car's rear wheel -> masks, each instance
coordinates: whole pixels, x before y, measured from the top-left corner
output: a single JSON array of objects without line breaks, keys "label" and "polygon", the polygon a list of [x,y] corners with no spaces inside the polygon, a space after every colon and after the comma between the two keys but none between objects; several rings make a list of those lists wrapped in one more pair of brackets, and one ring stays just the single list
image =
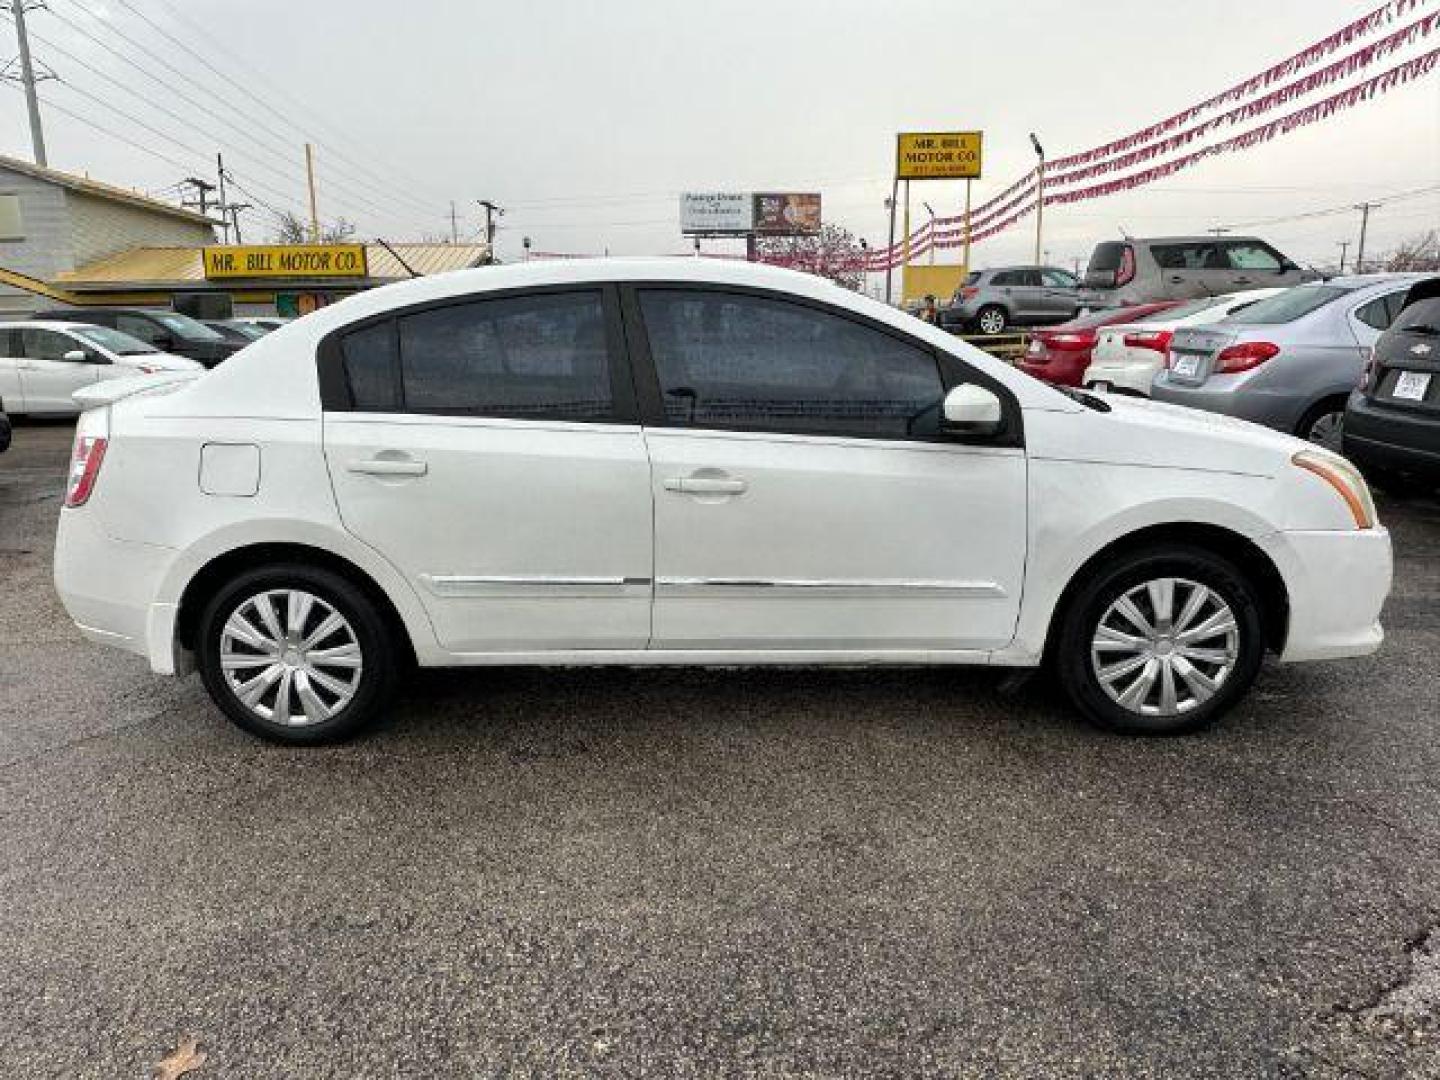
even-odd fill
[{"label": "car's rear wheel", "polygon": [[1296,435],[1336,453],[1343,453],[1342,443],[1345,400],[1338,398],[1328,401],[1320,402],[1308,411],[1297,426]]},{"label": "car's rear wheel", "polygon": [[253,569],[232,580],[211,599],[200,616],[197,663],[210,696],[236,725],[267,740],[294,745],[328,743],[348,738],[376,719],[393,690],[400,660],[387,623],[365,592],[341,575],[319,567],[293,564]]},{"label": "car's rear wheel", "polygon": [[993,335],[1001,334],[1008,324],[1008,317],[1004,308],[997,305],[986,305],[977,313],[976,322],[977,326],[982,333]]},{"label": "car's rear wheel", "polygon": [[1070,698],[1089,720],[1112,730],[1134,734],[1179,734],[1197,730],[1217,720],[1245,693],[1261,666],[1265,645],[1259,597],[1248,579],[1230,562],[1202,549],[1175,546],[1152,548],[1131,553],[1093,575],[1071,601],[1064,615],[1054,657],[1058,678]]}]

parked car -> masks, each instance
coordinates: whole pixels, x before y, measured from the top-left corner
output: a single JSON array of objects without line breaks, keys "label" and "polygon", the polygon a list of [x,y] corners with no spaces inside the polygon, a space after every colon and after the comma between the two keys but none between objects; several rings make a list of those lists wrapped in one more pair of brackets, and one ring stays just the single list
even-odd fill
[{"label": "parked car", "polygon": [[[7,414],[0,407],[0,454],[8,450],[12,440],[12,427],[11,422]],[[0,406],[3,406],[3,402],[0,402]]]},{"label": "parked car", "polygon": [[1149,396],[1153,378],[1162,367],[1173,334],[1178,328],[1214,323],[1255,302],[1283,291],[1279,288],[1254,290],[1217,297],[1208,297],[1189,301],[1142,316],[1131,323],[1108,326],[1099,332],[1090,363],[1081,379],[1085,387]]},{"label": "parked car", "polygon": [[193,360],[160,352],[146,343],[106,327],[60,322],[27,321],[0,323],[0,402],[9,413],[32,415],[76,415],[81,410],[71,395],[81,388],[99,381],[158,372],[204,370]]},{"label": "parked car", "polygon": [[236,323],[225,320],[200,320],[204,325],[220,334],[222,338],[228,342],[234,343],[242,347],[264,336],[267,331],[246,323]]},{"label": "parked car", "polygon": [[1016,366],[1030,375],[1052,384],[1079,387],[1090,364],[1093,350],[1097,343],[1100,328],[1120,323],[1129,323],[1144,316],[1170,308],[1177,302],[1169,301],[1094,311],[1081,315],[1058,327],[1032,333],[1025,355]]},{"label": "parked car", "polygon": [[1176,733],[1212,722],[1246,692],[1268,647],[1289,661],[1367,654],[1379,646],[1392,554],[1362,478],[1343,458],[1283,435],[1126,399],[1059,391],[896,309],[789,270],[691,259],[592,260],[492,267],[406,281],[352,296],[248,347],[245,363],[143,389],[117,382],[88,389],[57,534],[54,577],[66,609],[88,638],[145,655],[157,673],[197,668],[219,708],[244,729],[279,742],[312,743],[346,737],[379,716],[406,663],[457,665],[1039,664],[1048,656],[1079,712],[1125,732]]},{"label": "parked car", "polygon": [[88,307],[59,309],[35,314],[34,318],[52,321],[79,322],[112,328],[149,344],[160,351],[196,360],[206,367],[214,367],[244,346],[240,343],[228,341],[217,331],[190,317],[177,312],[142,308]]},{"label": "parked car", "polygon": [[291,317],[277,316],[239,316],[226,321],[232,324],[243,324],[254,327],[264,332],[270,332],[280,328],[292,321]]},{"label": "parked car", "polygon": [[1304,269],[1265,241],[1255,237],[1182,236],[1102,242],[1093,250],[1084,278],[1083,299],[1095,306],[1109,307],[1165,299],[1181,300],[1233,293],[1254,288],[1292,286],[1319,276]]},{"label": "parked car", "polygon": [[1080,283],[1075,276],[1060,268],[1037,266],[1016,266],[986,269],[969,273],[940,315],[940,326],[957,333],[974,329],[986,334],[1000,334],[1012,325],[1023,326],[1059,323],[1073,318],[1081,309]]},{"label": "parked car", "polygon": [[1412,286],[1394,323],[1376,341],[1358,387],[1348,399],[1343,425],[1344,454],[1361,467],[1379,487],[1395,490],[1440,487],[1440,279],[1429,279]]},{"label": "parked car", "polygon": [[1306,284],[1250,306],[1212,326],[1178,329],[1172,337],[1167,365],[1155,378],[1151,391],[1154,399],[1242,418],[1300,436],[1339,452],[1346,400],[1358,382],[1368,350],[1397,315],[1409,289],[1427,274],[1354,275]]}]

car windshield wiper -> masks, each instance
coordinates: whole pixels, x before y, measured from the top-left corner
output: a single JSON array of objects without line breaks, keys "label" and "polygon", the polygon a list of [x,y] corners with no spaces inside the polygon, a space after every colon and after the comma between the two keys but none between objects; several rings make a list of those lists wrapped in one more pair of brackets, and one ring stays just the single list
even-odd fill
[{"label": "car windshield wiper", "polygon": [[1402,332],[1426,336],[1440,336],[1440,327],[1430,324],[1424,324],[1422,323],[1404,327]]},{"label": "car windshield wiper", "polygon": [[1052,384],[1053,388],[1093,410],[1105,413],[1112,411],[1111,406],[1099,397],[1076,388],[1060,385]]}]

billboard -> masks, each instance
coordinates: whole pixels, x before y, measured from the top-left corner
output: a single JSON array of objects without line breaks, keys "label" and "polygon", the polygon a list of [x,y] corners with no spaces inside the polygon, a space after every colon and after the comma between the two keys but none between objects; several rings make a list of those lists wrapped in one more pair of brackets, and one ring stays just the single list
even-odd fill
[{"label": "billboard", "polygon": [[754,230],[759,233],[772,234],[800,234],[819,232],[821,225],[821,196],[817,193],[761,193],[754,196]]},{"label": "billboard", "polygon": [[682,234],[744,234],[753,230],[753,199],[749,193],[682,193],[680,205],[680,225]]},{"label": "billboard", "polygon": [[209,280],[267,278],[364,278],[367,274],[366,250],[363,244],[301,244],[297,245],[212,246],[201,249],[205,277]]},{"label": "billboard", "polygon": [[772,235],[790,235],[818,232],[821,224],[821,196],[817,193],[783,193],[716,192],[712,193],[682,193],[680,205],[680,230],[685,235],[742,236],[757,233]]},{"label": "billboard", "polygon": [[918,179],[936,179],[977,178],[981,176],[983,132],[942,132],[900,133],[897,137],[896,177],[903,180]]}]

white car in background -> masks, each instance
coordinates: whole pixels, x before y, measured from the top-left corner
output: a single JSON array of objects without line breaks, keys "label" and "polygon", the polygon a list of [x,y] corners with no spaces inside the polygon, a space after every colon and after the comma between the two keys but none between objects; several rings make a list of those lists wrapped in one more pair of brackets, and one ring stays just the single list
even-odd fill
[{"label": "white car in background", "polygon": [[1284,291],[1280,288],[1264,288],[1188,301],[1129,323],[1104,328],[1100,332],[1082,381],[1085,387],[1150,397],[1153,378],[1162,367],[1173,333],[1179,328],[1213,323],[1260,300]]},{"label": "white car in background", "polygon": [[161,674],[198,668],[212,698],[235,723],[264,738],[298,744],[343,739],[379,717],[407,666],[866,664],[1052,666],[1078,711],[1122,732],[1175,733],[1205,726],[1242,698],[1268,650],[1287,662],[1366,655],[1382,643],[1379,614],[1391,581],[1391,547],[1361,475],[1340,456],[1274,431],[1138,401],[1056,390],[936,328],[814,276],[767,267],[682,258],[531,263],[434,275],[357,294],[248,345],[244,359],[200,376],[110,383],[87,388],[56,542],[55,581],[66,609],[90,640],[140,653]]},{"label": "white car in background", "polygon": [[78,414],[81,408],[71,396],[79,390],[105,380],[164,372],[198,372],[206,370],[196,361],[162,352],[138,339],[114,329],[71,322],[25,321],[0,323],[0,408],[13,415],[65,416]]}]

